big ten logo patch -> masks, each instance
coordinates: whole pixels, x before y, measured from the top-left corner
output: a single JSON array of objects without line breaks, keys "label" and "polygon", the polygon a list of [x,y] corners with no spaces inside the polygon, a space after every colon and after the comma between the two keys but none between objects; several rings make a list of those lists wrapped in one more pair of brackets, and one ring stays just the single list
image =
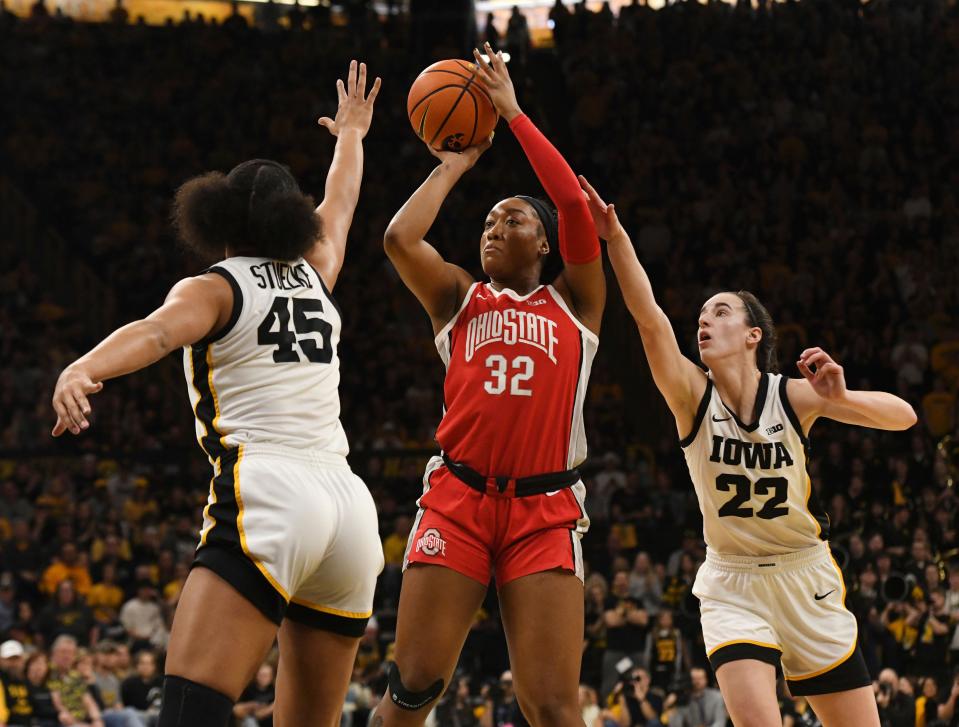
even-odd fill
[{"label": "big ten logo patch", "polygon": [[422,536],[416,541],[416,551],[424,553],[425,555],[432,556],[439,554],[446,557],[446,542],[437,529],[431,528],[424,532]]}]

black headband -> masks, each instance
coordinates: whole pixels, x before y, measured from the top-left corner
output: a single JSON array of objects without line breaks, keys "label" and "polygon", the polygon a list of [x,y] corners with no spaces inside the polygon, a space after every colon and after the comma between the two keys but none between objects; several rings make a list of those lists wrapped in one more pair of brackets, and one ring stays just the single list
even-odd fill
[{"label": "black headband", "polygon": [[541,200],[529,196],[521,195],[516,195],[516,199],[520,199],[532,206],[540,220],[544,228],[546,238],[551,250],[559,248],[558,231],[558,227],[556,217],[554,210]]}]

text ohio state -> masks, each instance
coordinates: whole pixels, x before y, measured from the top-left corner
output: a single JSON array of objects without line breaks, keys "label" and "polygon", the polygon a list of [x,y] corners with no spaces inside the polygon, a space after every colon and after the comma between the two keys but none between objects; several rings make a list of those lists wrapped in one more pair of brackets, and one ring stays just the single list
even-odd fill
[{"label": "text ohio state", "polygon": [[533,346],[543,351],[555,365],[556,361],[555,350],[558,340],[556,333],[557,322],[548,318],[531,312],[514,309],[507,309],[503,311],[494,310],[481,313],[469,321],[466,334],[465,359],[470,362],[477,350],[490,343],[501,342],[507,345],[514,345],[521,343]]}]

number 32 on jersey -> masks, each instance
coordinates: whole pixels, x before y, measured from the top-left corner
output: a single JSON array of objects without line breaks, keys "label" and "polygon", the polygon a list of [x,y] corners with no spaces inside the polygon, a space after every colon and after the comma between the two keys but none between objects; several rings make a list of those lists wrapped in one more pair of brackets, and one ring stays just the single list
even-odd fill
[{"label": "number 32 on jersey", "polygon": [[532,390],[523,385],[533,377],[535,369],[535,362],[531,357],[523,355],[514,357],[511,361],[501,354],[491,354],[486,358],[485,363],[490,375],[489,379],[484,382],[484,388],[490,395],[500,395],[508,392],[510,395],[532,397]]}]

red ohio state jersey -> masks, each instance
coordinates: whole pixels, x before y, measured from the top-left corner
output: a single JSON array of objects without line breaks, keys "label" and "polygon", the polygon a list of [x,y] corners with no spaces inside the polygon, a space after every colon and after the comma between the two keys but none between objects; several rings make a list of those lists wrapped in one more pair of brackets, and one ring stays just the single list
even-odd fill
[{"label": "red ohio state jersey", "polygon": [[522,297],[508,288],[498,292],[488,283],[473,283],[457,313],[436,336],[436,346],[447,368],[444,390],[444,415],[435,437],[448,456],[488,476],[523,477],[571,469],[587,457],[582,407],[592,362],[598,346],[598,337],[576,319],[558,292],[547,284]]}]

